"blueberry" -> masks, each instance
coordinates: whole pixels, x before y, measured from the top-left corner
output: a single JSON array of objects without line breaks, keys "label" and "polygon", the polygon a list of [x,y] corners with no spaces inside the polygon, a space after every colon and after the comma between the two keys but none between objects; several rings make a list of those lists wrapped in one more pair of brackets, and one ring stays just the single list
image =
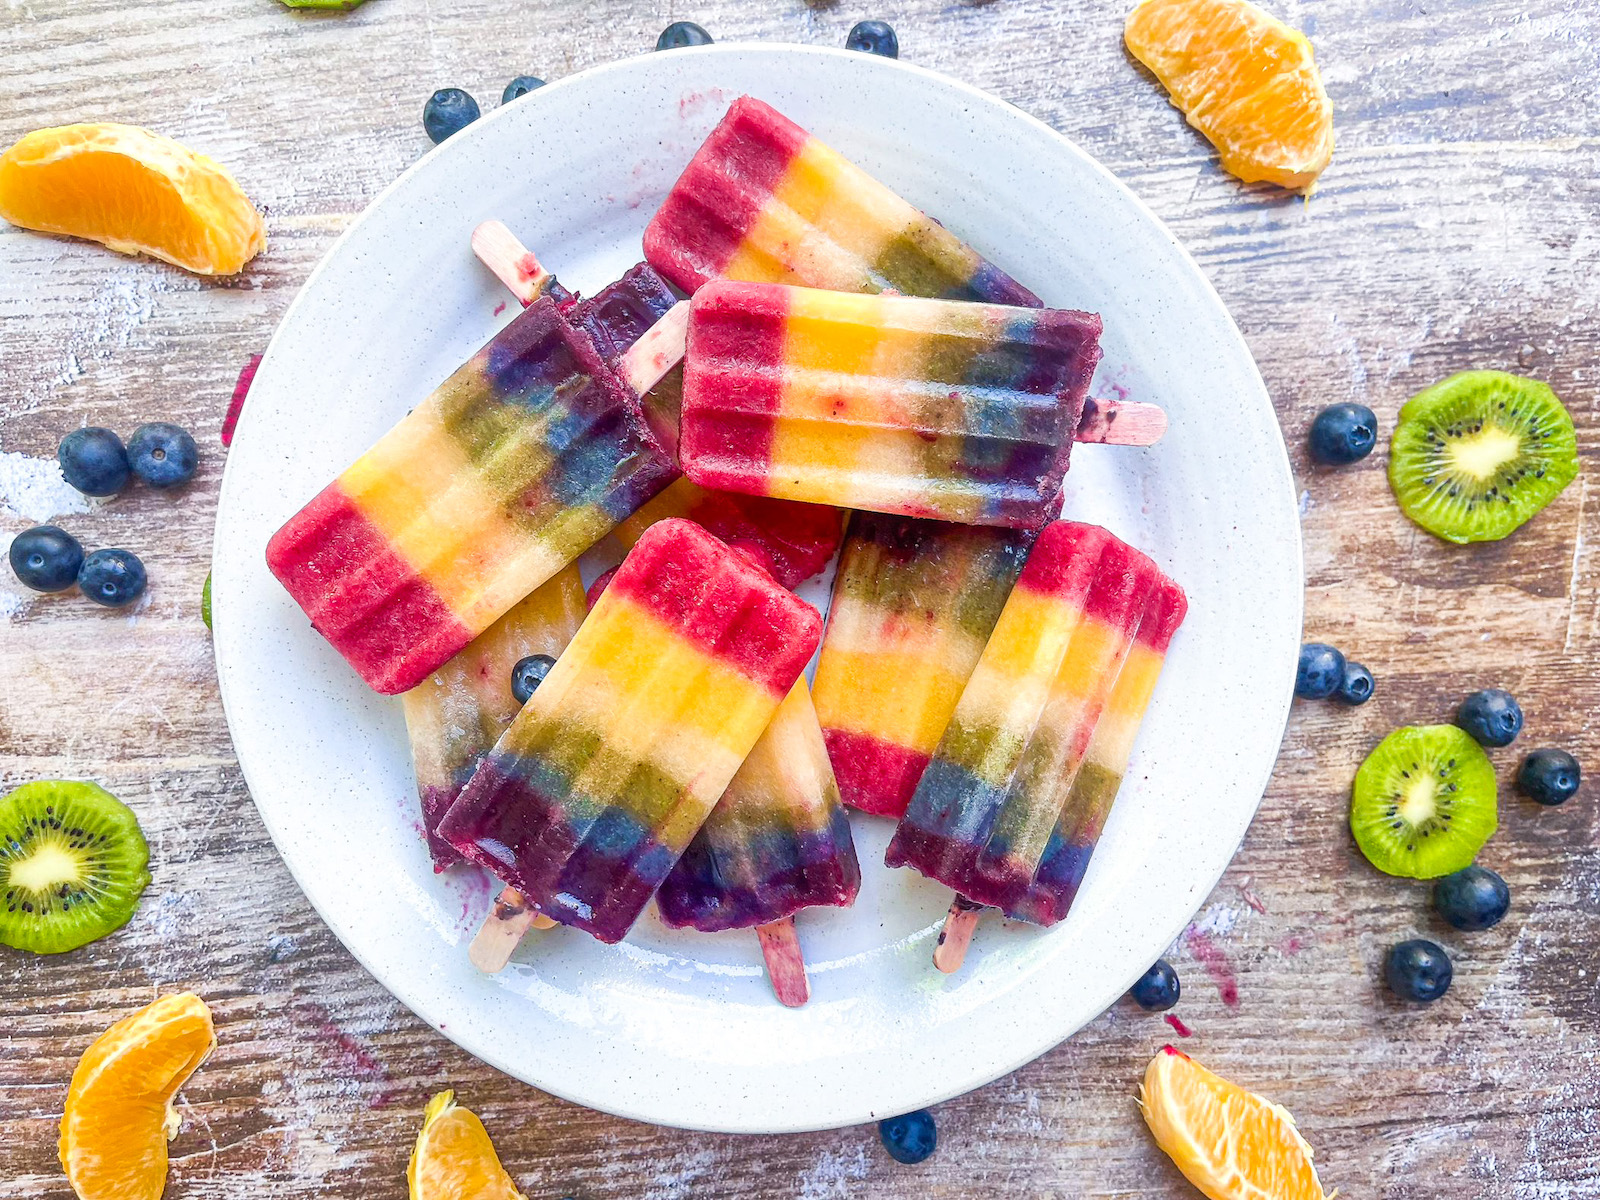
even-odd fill
[{"label": "blueberry", "polygon": [[847,36],[844,48],[898,59],[899,48],[897,36],[893,28],[887,22],[876,20],[865,20],[854,25]]},{"label": "blueberry", "polygon": [[1577,792],[1581,779],[1580,764],[1571,754],[1557,749],[1545,748],[1533,751],[1524,759],[1518,770],[1516,781],[1518,791],[1541,804],[1551,806],[1562,804]]},{"label": "blueberry", "polygon": [[1508,910],[1510,901],[1508,888],[1503,879],[1492,870],[1472,865],[1439,879],[1434,886],[1432,897],[1435,908],[1449,924],[1460,930],[1479,931],[1488,929],[1499,923]]},{"label": "blueberry", "polygon": [[520,659],[514,666],[511,673],[511,687],[513,695],[519,704],[525,704],[547,676],[556,661],[551,657],[540,653]]},{"label": "blueberry", "polygon": [[1430,1003],[1444,995],[1451,983],[1453,972],[1451,961],[1443,948],[1425,939],[1413,939],[1397,944],[1389,950],[1385,963],[1385,977],[1390,988],[1403,999]]},{"label": "blueberry", "polygon": [[1348,705],[1361,705],[1373,696],[1375,681],[1370,671],[1362,664],[1347,661],[1338,687],[1335,694],[1337,699]]},{"label": "blueberry", "polygon": [[63,476],[70,485],[86,495],[95,496],[109,496],[118,492],[128,483],[130,468],[128,454],[120,438],[111,430],[99,427],[87,427],[74,430],[61,440],[57,455]]},{"label": "blueberry", "polygon": [[476,101],[464,90],[457,88],[444,88],[434,92],[425,104],[423,115],[423,123],[428,136],[436,144],[459,132],[480,116],[480,109]]},{"label": "blueberry", "polygon": [[84,558],[83,548],[77,540],[58,527],[46,525],[27,529],[15,537],[9,548],[10,564],[19,581],[31,589],[44,592],[60,591],[73,586]]},{"label": "blueberry", "polygon": [[1165,1011],[1175,1006],[1179,1001],[1181,989],[1179,979],[1173,967],[1164,959],[1159,959],[1133,985],[1129,993],[1138,1005],[1148,1011]]},{"label": "blueberry", "polygon": [[1331,406],[1322,410],[1313,421],[1309,436],[1309,447],[1313,458],[1319,462],[1331,465],[1349,464],[1364,458],[1374,449],[1377,431],[1377,421],[1373,411],[1362,405],[1346,403]]},{"label": "blueberry", "polygon": [[85,558],[78,575],[78,585],[83,594],[92,601],[108,607],[120,607],[133,602],[144,592],[147,581],[146,571],[140,559],[130,551],[113,548],[94,551]]},{"label": "blueberry", "polygon": [[1294,691],[1297,697],[1314,700],[1328,699],[1337,692],[1343,681],[1347,661],[1340,651],[1329,645],[1318,643],[1308,643],[1301,646]]},{"label": "blueberry", "polygon": [[1489,747],[1502,747],[1510,744],[1522,730],[1523,714],[1516,700],[1506,691],[1499,689],[1485,689],[1469,695],[1458,709],[1454,723],[1463,729],[1482,745]]},{"label": "blueberry", "polygon": [[516,77],[507,84],[502,94],[501,104],[505,104],[545,85],[545,81],[537,77],[526,75]]},{"label": "blueberry", "polygon": [[879,1121],[880,1137],[889,1154],[901,1163],[914,1164],[923,1161],[933,1153],[937,1144],[937,1129],[932,1115],[926,1110],[918,1110],[911,1113]]},{"label": "blueberry", "polygon": [[713,38],[700,25],[687,21],[677,21],[666,27],[658,37],[655,50],[663,50],[712,44]]},{"label": "blueberry", "polygon": [[153,422],[139,426],[129,439],[127,450],[133,471],[144,483],[156,488],[168,488],[187,483],[195,474],[198,455],[196,443],[189,433],[177,425],[165,422]]}]

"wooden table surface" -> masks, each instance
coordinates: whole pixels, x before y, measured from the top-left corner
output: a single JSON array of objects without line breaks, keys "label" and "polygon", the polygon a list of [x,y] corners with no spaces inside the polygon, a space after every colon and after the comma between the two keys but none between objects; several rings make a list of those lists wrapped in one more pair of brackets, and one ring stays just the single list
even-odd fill
[{"label": "wooden table surface", "polygon": [[[907,60],[949,72],[1033,112],[1098,157],[1162,217],[1196,257],[1243,328],[1278,407],[1304,499],[1308,637],[1339,643],[1378,676],[1377,698],[1359,710],[1296,704],[1276,774],[1236,860],[1176,954],[1194,1056],[1289,1106],[1317,1151],[1325,1183],[1349,1197],[1563,1200],[1600,1196],[1600,861],[1594,788],[1552,811],[1503,792],[1501,829],[1482,856],[1512,887],[1512,914],[1491,933],[1458,935],[1428,913],[1425,885],[1380,877],[1355,851],[1344,826],[1350,779],[1363,754],[1393,725],[1445,721],[1466,691],[1498,684],[1516,692],[1528,716],[1520,746],[1492,753],[1503,782],[1532,745],[1564,745],[1599,773],[1600,487],[1594,484],[1600,317],[1600,36],[1590,0],[1278,0],[1271,7],[1311,33],[1335,108],[1339,149],[1312,202],[1234,182],[1120,44],[1121,0],[898,0],[886,10],[709,0],[699,11],[624,0],[375,0],[349,16],[296,15],[268,0],[6,0],[0,18],[0,145],[35,127],[106,118],[156,127],[227,163],[267,215],[269,251],[227,284],[0,226],[0,531],[59,516],[87,543],[135,547],[152,573],[148,600],[130,615],[0,582],[0,784],[64,775],[96,778],[135,807],[152,841],[155,881],[127,929],[78,953],[48,960],[0,949],[0,1195],[69,1197],[55,1157],[56,1128],[75,1057],[110,1021],[161,993],[192,987],[213,1005],[222,1044],[184,1092],[168,1197],[402,1197],[405,1160],[428,1096],[449,1085],[487,1121],[508,1168],[531,1198],[1193,1196],[1146,1135],[1131,1098],[1144,1064],[1173,1030],[1124,1001],[1037,1063],[937,1109],[941,1149],[917,1168],[890,1161],[871,1126],[787,1138],[713,1136],[631,1124],[548,1097],[474,1061],[401,1008],[336,942],[290,879],[243,788],[217,695],[208,634],[197,616],[223,459],[217,436],[233,380],[337,234],[427,145],[418,115],[434,87],[464,85],[488,106],[514,73],[558,76],[649,48],[669,19],[696,18],[720,38],[838,44],[858,17],[891,18]],[[1587,472],[1525,530],[1496,546],[1447,547],[1401,517],[1385,483],[1386,450],[1343,472],[1311,468],[1302,445],[1311,414],[1337,400],[1370,404],[1388,432],[1399,404],[1421,387],[1465,367],[1502,367],[1547,379],[1574,413]],[[198,483],[174,498],[138,491],[88,511],[49,479],[48,459],[67,428],[164,418],[186,423],[205,450]],[[1413,933],[1434,937],[1455,955],[1455,987],[1432,1008],[1402,1007],[1378,980],[1382,951]]]}]

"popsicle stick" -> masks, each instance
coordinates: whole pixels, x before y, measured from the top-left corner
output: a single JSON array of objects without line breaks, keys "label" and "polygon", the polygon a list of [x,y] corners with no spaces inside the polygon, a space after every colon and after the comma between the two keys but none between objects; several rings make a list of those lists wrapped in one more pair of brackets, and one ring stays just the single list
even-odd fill
[{"label": "popsicle stick", "polygon": [[962,966],[984,906],[977,904],[958,894],[952,902],[933,954],[933,960],[937,969],[944,973],[953,973]]},{"label": "popsicle stick", "polygon": [[[617,371],[639,396],[643,396],[683,359],[689,311],[689,301],[680,301],[647,330],[617,362]],[[538,263],[537,259],[504,224],[498,221],[486,221],[474,231],[471,242],[474,253],[526,305],[532,302],[553,277]],[[530,280],[538,283],[529,295]]]},{"label": "popsicle stick", "polygon": [[[1092,398],[1086,400],[1075,441],[1134,446],[1153,445],[1167,431],[1167,414],[1157,404]],[[688,314],[687,301],[677,304],[631,348],[618,365],[620,371],[640,395],[646,393],[682,358]],[[471,238],[475,255],[527,304],[539,293],[523,298],[527,264],[550,279],[533,255],[502,222],[490,221],[480,225]]]},{"label": "popsicle stick", "polygon": [[471,242],[474,253],[517,297],[525,307],[533,303],[544,291],[553,277],[504,224],[495,219],[481,223],[472,233]]},{"label": "popsicle stick", "polygon": [[643,396],[684,358],[690,301],[684,300],[678,302],[641,336],[617,362],[617,371],[639,396]]},{"label": "popsicle stick", "polygon": [[516,889],[506,886],[496,899],[469,948],[469,961],[481,971],[492,975],[504,969],[524,935],[530,928],[545,929],[555,928],[556,922],[533,908]]},{"label": "popsicle stick", "polygon": [[1081,442],[1134,446],[1149,446],[1159,441],[1168,428],[1168,418],[1163,409],[1156,405],[1142,402],[1107,400],[1090,397],[1085,402],[1075,440]]},{"label": "popsicle stick", "polygon": [[809,983],[793,916],[755,928],[774,993],[783,1005],[790,1007],[802,1007],[809,999]]}]

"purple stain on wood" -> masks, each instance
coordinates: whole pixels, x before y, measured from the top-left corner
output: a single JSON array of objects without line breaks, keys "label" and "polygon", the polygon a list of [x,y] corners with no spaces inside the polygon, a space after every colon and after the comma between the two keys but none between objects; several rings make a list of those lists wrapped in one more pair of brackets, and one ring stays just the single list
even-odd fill
[{"label": "purple stain on wood", "polygon": [[1184,942],[1216,984],[1225,1007],[1236,1008],[1239,1004],[1237,977],[1225,951],[1204,931],[1191,927]]},{"label": "purple stain on wood", "polygon": [[395,1099],[396,1089],[385,1066],[364,1041],[343,1029],[322,1005],[313,1001],[304,1001],[294,1004],[295,1013],[334,1053],[338,1069],[358,1083],[375,1085],[368,1106],[374,1109],[384,1108]]},{"label": "purple stain on wood", "polygon": [[1293,957],[1305,949],[1311,944],[1311,940],[1297,935],[1290,935],[1280,943],[1279,950],[1286,957]]},{"label": "purple stain on wood", "polygon": [[257,354],[251,356],[238,375],[229,405],[221,428],[220,439],[225,448],[230,447],[241,411],[263,356]]},{"label": "purple stain on wood", "polygon": [[1180,1038],[1190,1038],[1193,1034],[1193,1030],[1174,1014],[1169,1013],[1164,1015],[1164,1019]]},{"label": "purple stain on wood", "polygon": [[1250,887],[1248,881],[1241,886],[1241,897],[1250,908],[1259,914],[1265,914],[1269,911],[1264,903]]}]

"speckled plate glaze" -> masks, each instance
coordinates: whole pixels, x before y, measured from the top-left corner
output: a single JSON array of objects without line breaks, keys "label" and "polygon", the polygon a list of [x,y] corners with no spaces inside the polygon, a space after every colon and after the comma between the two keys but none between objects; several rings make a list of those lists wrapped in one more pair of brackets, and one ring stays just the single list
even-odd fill
[{"label": "speckled plate glaze", "polygon": [[[1229,862],[1263,793],[1285,725],[1301,622],[1302,576],[1297,512],[1282,439],[1262,382],[1239,332],[1191,258],[1126,188],[1069,142],[1012,106],[950,79],[884,58],[816,48],[734,45],[650,55],[576,74],[491,113],[408,170],[333,247],[283,319],[258,374],[227,464],[215,543],[214,636],[224,701],[240,762],[263,819],[298,882],[341,941],[406,1005],[470,1052],[539,1088],[623,1116],[697,1129],[777,1132],[852,1124],[917,1108],[988,1082],[1048,1050],[1111,1004],[1183,928]],[[503,975],[487,978],[469,967],[464,948],[489,903],[492,882],[466,869],[435,878],[423,845],[399,702],[369,693],[265,571],[268,535],[508,319],[499,285],[470,255],[468,235],[481,219],[501,217],[570,285],[593,290],[639,258],[639,236],[656,205],[730,100],[745,91],[766,99],[940,219],[1051,303],[1100,311],[1107,326],[1096,391],[1163,403],[1172,431],[1152,450],[1080,447],[1067,480],[1066,514],[1102,523],[1147,551],[1187,589],[1191,601],[1121,796],[1072,914],[1051,931],[986,919],[963,972],[946,978],[929,961],[949,893],[909,872],[882,868],[888,822],[854,818],[866,882],[853,910],[809,910],[798,921],[814,988],[810,1005],[790,1012],[772,999],[753,935],[667,930],[651,912],[615,947],[566,929],[532,937]]]}]

